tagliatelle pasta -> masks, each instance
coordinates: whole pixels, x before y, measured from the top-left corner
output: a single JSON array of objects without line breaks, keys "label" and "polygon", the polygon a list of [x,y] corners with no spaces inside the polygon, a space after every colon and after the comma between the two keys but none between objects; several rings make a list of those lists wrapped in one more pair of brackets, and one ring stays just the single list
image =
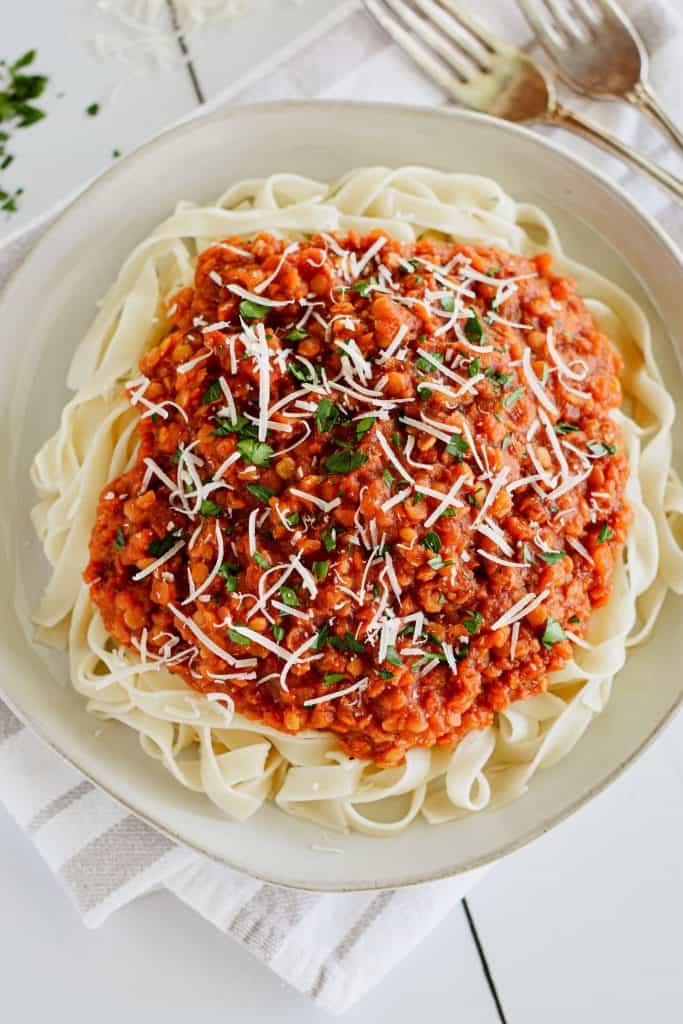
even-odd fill
[{"label": "tagliatelle pasta", "polygon": [[[668,589],[683,593],[683,555],[675,530],[683,509],[683,492],[670,466],[673,405],[653,360],[648,321],[633,299],[597,273],[564,257],[556,231],[542,210],[513,201],[490,179],[415,168],[353,170],[333,186],[288,174],[237,183],[209,208],[184,203],[131,253],[72,361],[67,384],[76,393],[63,412],[59,429],[37,455],[31,473],[41,499],[33,518],[53,570],[35,619],[40,640],[69,648],[72,681],[93,713],[120,721],[139,733],[143,749],[190,789],[204,793],[229,816],[245,820],[270,798],[284,811],[333,827],[386,836],[406,827],[418,814],[435,824],[504,803],[524,793],[537,769],[560,761],[604,707],[629,646],[646,640]],[[415,631],[401,640],[391,621],[403,595],[394,562],[380,539],[367,539],[366,570],[383,574],[371,593],[365,572],[357,592],[338,583],[340,616],[373,608],[363,627],[381,678],[408,671],[425,693],[430,679],[456,677],[485,635],[505,645],[506,698],[472,701],[462,716],[445,706],[414,729],[433,730],[421,745],[384,707],[360,738],[331,709],[371,699],[376,676],[353,676],[353,644],[338,667],[312,687],[289,732],[234,708],[245,696],[229,687],[238,677],[250,695],[264,684],[258,661],[279,658],[275,694],[301,685],[303,668],[333,654],[304,629],[317,586],[302,556],[278,569],[257,549],[268,515],[276,538],[296,530],[257,470],[271,458],[258,444],[281,455],[298,423],[309,432],[290,447],[316,437],[339,411],[357,446],[345,444],[325,460],[330,474],[353,472],[381,458],[385,467],[377,521],[421,499],[419,578],[455,586],[448,545],[462,507],[476,536],[477,570],[518,582],[527,570],[546,582],[488,615],[473,611],[453,628],[463,643],[423,634],[425,612],[405,616]],[[158,486],[169,498],[173,524],[202,515],[200,536],[217,550],[202,581],[189,576],[190,595],[164,599],[170,640],[150,642],[155,630],[133,627],[133,610],[116,612],[116,587],[102,590],[95,570],[109,541],[104,491],[111,480],[134,479],[151,418],[182,430],[191,408],[180,395],[183,382],[201,378],[217,350],[210,348],[215,334],[230,372],[211,382],[205,407],[228,436],[238,423],[233,390],[239,377],[234,338],[253,359],[261,405],[241,443],[206,483],[191,445],[178,447],[177,480],[148,457],[141,493]],[[269,287],[313,236],[322,238],[319,264],[341,274],[335,299],[356,292],[345,319],[373,314],[378,332],[384,301],[406,310],[405,321],[369,365],[350,326],[343,337],[317,313],[339,350],[340,377],[319,379],[300,353],[298,408],[289,422],[267,397],[279,370],[260,322],[293,305]],[[616,438],[571,444],[581,425],[558,421],[559,407],[580,409],[590,384],[580,358],[567,362],[551,327],[535,341],[544,360],[516,337],[532,327],[509,319],[510,298],[522,311],[535,300],[527,261],[549,251],[554,274],[571,274],[594,321],[622,355],[624,404],[602,423]],[[182,311],[175,308],[224,238],[233,270],[254,258],[253,238],[263,232],[287,240],[258,291],[230,284],[243,315],[239,327],[223,321],[192,323],[197,345],[178,366],[180,403],[156,400],[138,364],[162,348]],[[234,489],[236,480],[256,498],[237,542],[273,576],[252,598],[252,621],[292,624],[304,631],[296,651],[232,617],[220,644],[187,606],[206,608],[221,573],[231,578],[231,536],[219,527],[219,488]],[[614,569],[611,597],[603,605],[592,576],[591,618],[570,630],[549,613],[563,557],[579,582],[582,561],[591,562],[624,530],[625,548]],[[164,568],[191,558],[192,539],[174,526],[166,539],[133,557],[134,537],[117,536],[141,595],[162,586]],[[529,552],[499,527],[496,509],[516,510],[525,494],[554,507],[557,519]],[[472,431],[457,402],[487,397],[505,436],[497,446]],[[320,523],[334,522],[345,480],[324,496],[287,484],[289,494]],[[413,343],[420,406],[384,388]],[[571,534],[563,524],[590,477],[591,516],[584,531]],[[630,473],[620,475],[620,453],[603,473],[613,490],[600,495],[598,463],[622,444]],[[406,402],[400,446],[381,427],[400,401]],[[510,255],[504,267],[474,268],[481,248]],[[497,338],[510,340],[508,374],[494,368]],[[400,288],[391,270],[406,260],[395,241],[415,247]],[[348,536],[361,549],[372,518],[362,514]],[[536,676],[523,686],[514,671],[533,652]],[[415,340],[416,303],[433,329],[425,341]],[[313,292],[301,305],[301,335],[316,313]],[[438,263],[451,242],[473,254]],[[542,684],[555,647],[570,651]],[[119,626],[130,642],[116,641],[99,610]],[[352,253],[339,243],[354,233],[366,240]],[[225,287],[219,271],[208,272],[208,289]],[[552,550],[543,536],[565,538],[566,550]],[[632,524],[618,512],[623,485]],[[490,291],[494,295],[481,321],[477,304]],[[90,589],[83,580],[92,533]],[[437,464],[431,449],[451,454]],[[225,405],[216,418],[211,402]]]}]

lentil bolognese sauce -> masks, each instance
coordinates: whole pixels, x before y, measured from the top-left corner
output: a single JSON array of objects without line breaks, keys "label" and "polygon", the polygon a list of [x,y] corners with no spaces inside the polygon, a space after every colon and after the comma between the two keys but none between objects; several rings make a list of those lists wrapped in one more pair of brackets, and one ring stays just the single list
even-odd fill
[{"label": "lentil bolognese sauce", "polygon": [[595,325],[572,280],[555,274],[546,253],[530,259],[499,249],[421,239],[409,245],[376,231],[364,236],[325,233],[294,243],[266,234],[213,244],[198,257],[194,282],[170,299],[171,332],[140,359],[141,376],[127,384],[131,403],[141,408],[137,462],[101,492],[85,578],[108,632],[121,644],[161,661],[196,691],[229,695],[239,713],[288,733],[308,729],[333,731],[348,755],[386,765],[399,764],[411,747],[450,744],[489,724],[509,703],[546,689],[548,675],[566,665],[594,607],[605,604],[631,516],[623,498],[629,470],[613,411],[621,402],[620,357]]}]

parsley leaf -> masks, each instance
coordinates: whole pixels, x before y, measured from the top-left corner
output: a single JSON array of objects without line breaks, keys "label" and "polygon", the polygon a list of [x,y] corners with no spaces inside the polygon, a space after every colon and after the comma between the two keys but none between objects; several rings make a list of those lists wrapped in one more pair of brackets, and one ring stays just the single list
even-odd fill
[{"label": "parsley leaf", "polygon": [[251,493],[260,501],[264,503],[268,502],[275,492],[269,487],[265,485],[257,483],[246,483],[247,490]]},{"label": "parsley leaf", "polygon": [[341,450],[333,454],[325,459],[324,466],[327,472],[331,474],[345,474],[353,471],[359,468],[368,461],[368,456],[358,451],[353,452],[346,450]]},{"label": "parsley leaf", "polygon": [[603,522],[600,529],[597,539],[597,544],[601,544],[613,538],[613,532],[607,523]]},{"label": "parsley leaf", "polygon": [[561,421],[554,425],[554,430],[557,434],[562,436],[572,432],[576,432],[580,429],[578,425],[571,424],[564,421]]},{"label": "parsley leaf", "polygon": [[376,417],[368,416],[356,421],[355,428],[355,435],[356,441],[360,441],[371,428],[374,425]]},{"label": "parsley leaf", "polygon": [[323,397],[319,402],[316,413],[316,424],[317,430],[321,433],[331,430],[339,418],[339,411],[336,405],[327,397]]},{"label": "parsley leaf", "polygon": [[476,633],[480,627],[483,620],[483,615],[478,611],[467,611],[467,618],[463,620],[463,624],[469,633],[472,634]]},{"label": "parsley leaf", "polygon": [[439,302],[441,306],[444,311],[449,313],[453,313],[455,309],[455,297],[453,294],[441,295]]},{"label": "parsley leaf", "polygon": [[126,543],[126,539],[122,529],[120,525],[117,525],[116,530],[115,548],[120,549],[124,547]]},{"label": "parsley leaf", "polygon": [[422,538],[422,544],[426,549],[435,553],[439,553],[442,546],[440,536],[434,531],[430,531]]},{"label": "parsley leaf", "polygon": [[264,442],[259,442],[253,439],[246,438],[237,442],[236,447],[245,460],[255,465],[263,467],[268,467],[270,458],[275,454],[273,448]]},{"label": "parsley leaf", "polygon": [[277,643],[281,643],[285,635],[285,631],[284,627],[280,624],[273,624],[273,634],[274,638]]},{"label": "parsley leaf", "polygon": [[239,632],[238,629],[228,628],[227,635],[232,642],[243,646],[248,646],[251,642],[250,638]]},{"label": "parsley leaf", "polygon": [[284,340],[293,342],[305,339],[308,335],[306,331],[301,330],[297,328],[295,328],[290,331],[284,336]]},{"label": "parsley leaf", "polygon": [[222,507],[212,500],[210,499],[204,499],[201,503],[199,511],[202,516],[208,516],[217,517],[221,515],[223,510]]},{"label": "parsley leaf", "polygon": [[445,452],[453,455],[458,463],[462,463],[464,454],[469,450],[469,444],[461,435],[453,434],[446,446]]},{"label": "parsley leaf", "polygon": [[326,577],[330,567],[330,561],[317,561],[312,563],[312,571],[317,580],[321,581]]},{"label": "parsley leaf", "polygon": [[474,307],[470,306],[469,308],[471,316],[465,321],[464,330],[465,335],[470,342],[477,345],[482,339],[484,334],[483,326]]},{"label": "parsley leaf", "polygon": [[444,355],[440,352],[431,352],[429,360],[422,356],[416,360],[415,366],[424,372],[432,371],[436,368],[435,364],[442,364],[444,361]]},{"label": "parsley leaf", "polygon": [[245,319],[263,319],[268,313],[271,307],[245,299],[240,302],[239,309],[241,316]]},{"label": "parsley leaf", "polygon": [[402,667],[403,663],[394,646],[388,646],[385,660],[389,663],[397,667]]},{"label": "parsley leaf", "polygon": [[147,548],[147,555],[154,558],[158,558],[167,553],[180,538],[182,532],[179,528],[167,533],[162,539],[156,538],[150,542]]},{"label": "parsley leaf", "polygon": [[608,444],[601,442],[592,440],[587,442],[587,447],[594,456],[599,457],[614,454],[616,451],[616,445],[612,444]]},{"label": "parsley leaf", "polygon": [[222,395],[221,387],[219,381],[215,379],[208,387],[202,396],[201,403],[204,405],[208,405],[220,399]]},{"label": "parsley leaf", "polygon": [[327,673],[323,675],[322,682],[324,686],[328,686],[333,685],[337,683],[346,678],[346,673]]},{"label": "parsley leaf", "polygon": [[335,527],[333,527],[328,530],[321,532],[321,538],[326,551],[330,552],[334,550],[337,539]]},{"label": "parsley leaf", "polygon": [[506,396],[503,402],[504,407],[508,407],[514,404],[524,396],[525,392],[524,387],[520,386],[513,390],[510,394]]},{"label": "parsley leaf", "polygon": [[560,623],[550,615],[547,620],[544,632],[541,638],[541,641],[545,647],[549,649],[553,645],[566,639],[566,635]]},{"label": "parsley leaf", "polygon": [[266,558],[257,550],[253,553],[253,560],[260,568],[265,570],[270,566]]},{"label": "parsley leaf", "polygon": [[299,362],[292,362],[287,364],[288,372],[297,380],[304,383],[314,383],[316,380],[316,375],[306,366]]},{"label": "parsley leaf", "polygon": [[468,374],[469,378],[474,378],[480,371],[480,364],[481,362],[480,357],[476,357],[469,363],[468,370]]},{"label": "parsley leaf", "polygon": [[289,607],[298,607],[300,603],[297,594],[293,588],[284,585],[280,587],[279,591],[282,602]]},{"label": "parsley leaf", "polygon": [[542,560],[551,565],[555,564],[567,556],[566,552],[562,550],[555,551],[539,552],[538,557]]},{"label": "parsley leaf", "polygon": [[238,567],[228,562],[223,562],[219,569],[218,574],[225,582],[225,590],[230,593],[236,592],[238,583],[236,572]]}]

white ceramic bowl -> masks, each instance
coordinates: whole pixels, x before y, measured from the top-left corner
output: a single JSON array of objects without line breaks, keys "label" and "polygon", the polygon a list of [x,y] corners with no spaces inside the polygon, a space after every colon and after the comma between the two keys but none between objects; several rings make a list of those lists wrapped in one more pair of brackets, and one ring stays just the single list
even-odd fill
[{"label": "white ceramic bowl", "polygon": [[615,778],[667,721],[683,696],[680,650],[681,600],[669,596],[650,642],[633,651],[615,686],[610,704],[567,758],[535,776],[528,794],[505,808],[434,828],[418,821],[397,838],[377,839],[355,834],[333,837],[341,857],[314,851],[310,846],[321,842],[321,830],[268,806],[246,823],[229,822],[207,799],[182,789],[164,769],[141,752],[135,734],[114,722],[101,729],[69,684],[66,660],[33,644],[29,617],[48,572],[27,514],[34,500],[27,470],[35,450],[54,429],[67,396],[64,380],[73,349],[93,316],[95,306],[130,249],[183,198],[212,200],[233,180],[285,170],[332,180],[350,168],[370,164],[394,166],[419,163],[495,177],[512,196],[541,205],[555,219],[568,252],[625,287],[646,310],[653,326],[657,360],[674,395],[681,401],[681,374],[673,351],[683,351],[683,264],[664,234],[610,182],[553,144],[524,129],[473,114],[371,104],[291,102],[244,107],[218,113],[166,133],[114,167],[86,191],[47,233],[8,285],[0,302],[1,331],[0,416],[7,437],[0,447],[0,487],[4,495],[0,563],[0,684],[11,706],[45,740],[98,785],[164,832],[240,870],[282,884],[327,891],[406,885],[458,873],[502,856],[563,820]]}]

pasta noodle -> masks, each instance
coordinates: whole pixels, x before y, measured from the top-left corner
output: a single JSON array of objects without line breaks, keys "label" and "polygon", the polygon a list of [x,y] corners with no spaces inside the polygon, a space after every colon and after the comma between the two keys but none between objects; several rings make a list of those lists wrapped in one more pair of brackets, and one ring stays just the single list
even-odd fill
[{"label": "pasta noodle", "polygon": [[[671,467],[671,427],[675,409],[654,362],[649,325],[641,309],[627,294],[592,270],[565,258],[555,227],[540,209],[515,201],[490,179],[413,167],[394,170],[373,167],[350,172],[332,186],[287,173],[232,185],[213,206],[200,207],[184,202],[131,253],[73,358],[67,382],[75,394],[62,413],[59,428],[35,457],[31,476],[41,499],[32,516],[53,571],[34,618],[39,640],[69,649],[71,680],[94,714],[116,720],[138,732],[144,752],[162,763],[180,784],[205,795],[229,816],[243,821],[270,798],[284,811],[337,829],[355,829],[371,835],[395,834],[421,814],[430,823],[446,822],[512,800],[525,792],[535,772],[564,758],[605,705],[629,647],[646,641],[669,588],[683,594],[683,555],[678,530],[683,516],[683,490]],[[576,644],[572,661],[549,679],[548,691],[511,704],[486,730],[469,732],[456,746],[409,749],[404,764],[387,768],[346,756],[334,734],[312,731],[289,735],[237,714],[227,695],[201,695],[166,669],[166,660],[141,649],[136,657],[111,641],[82,579],[98,497],[106,482],[135,463],[137,411],[129,404],[122,385],[138,376],[138,360],[170,329],[164,300],[178,288],[191,284],[197,254],[219,238],[268,231],[293,239],[322,231],[367,232],[376,227],[408,242],[427,232],[465,242],[497,245],[526,256],[550,250],[558,272],[574,276],[597,325],[609,336],[624,358],[624,406],[617,414],[630,467],[627,496],[634,518],[609,604],[592,614],[586,643]]]}]

